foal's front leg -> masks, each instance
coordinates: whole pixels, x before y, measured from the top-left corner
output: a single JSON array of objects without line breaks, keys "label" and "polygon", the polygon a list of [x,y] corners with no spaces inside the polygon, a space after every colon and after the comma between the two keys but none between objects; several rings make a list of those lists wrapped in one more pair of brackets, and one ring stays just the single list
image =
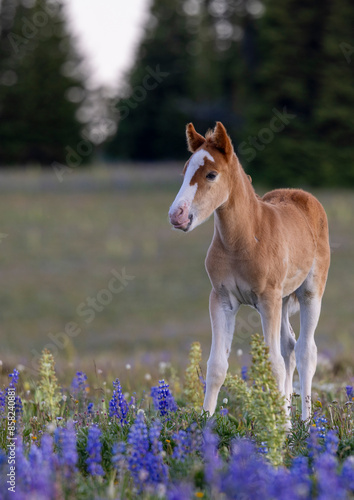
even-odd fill
[{"label": "foal's front leg", "polygon": [[210,295],[210,305],[209,305],[212,330],[212,342],[210,356],[207,365],[206,388],[206,392],[203,406],[204,410],[209,411],[211,416],[214,412],[216,407],[218,394],[225,379],[228,367],[228,358],[230,353],[235,324],[235,317],[240,305],[234,298],[225,293],[219,294],[213,289]]}]

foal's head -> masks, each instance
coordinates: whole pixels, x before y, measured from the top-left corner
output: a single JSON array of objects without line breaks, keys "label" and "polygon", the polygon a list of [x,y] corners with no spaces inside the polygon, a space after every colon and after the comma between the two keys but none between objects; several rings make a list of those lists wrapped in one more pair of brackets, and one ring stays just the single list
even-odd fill
[{"label": "foal's head", "polygon": [[229,194],[230,178],[232,170],[230,163],[234,156],[233,146],[221,122],[217,122],[215,129],[207,133],[205,137],[197,133],[192,123],[188,124],[186,130],[188,148],[192,155],[187,162],[183,171],[184,178],[183,183],[169,211],[170,221],[174,228],[186,231],[190,231],[203,222],[218,208],[227,201]]}]

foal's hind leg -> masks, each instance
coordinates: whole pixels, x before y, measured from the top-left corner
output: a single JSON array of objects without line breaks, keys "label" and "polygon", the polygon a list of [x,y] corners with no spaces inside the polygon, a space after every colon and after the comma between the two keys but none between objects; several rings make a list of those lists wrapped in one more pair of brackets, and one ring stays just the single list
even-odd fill
[{"label": "foal's hind leg", "polygon": [[317,361],[317,348],[314,339],[314,335],[318,322],[320,314],[322,297],[318,290],[310,273],[310,274],[303,284],[296,292],[300,305],[300,335],[295,347],[296,361],[297,367],[299,374],[301,391],[302,407],[302,419],[307,421],[311,412],[311,392],[312,380],[316,369]]},{"label": "foal's hind leg", "polygon": [[[289,319],[288,305],[289,297],[283,299],[281,330],[281,353],[284,359],[286,373],[285,378],[284,391],[288,410],[291,403],[291,395],[293,391],[293,376],[296,365],[295,354],[295,346],[296,342],[295,335],[291,326]],[[288,415],[289,411],[287,411]]]},{"label": "foal's hind leg", "polygon": [[275,377],[281,395],[285,393],[285,383],[286,375],[284,359],[281,352],[281,344],[280,335],[282,320],[282,300],[280,292],[276,293],[273,292],[261,298],[258,306],[261,317],[263,332],[266,345],[269,347],[269,357],[272,367],[273,373]]},{"label": "foal's hind leg", "polygon": [[[285,360],[282,354],[281,338],[282,320],[282,300],[280,292],[276,293],[272,293],[265,297],[262,297],[259,303],[259,310],[261,315],[263,331],[265,342],[269,348],[269,357],[272,367],[273,373],[275,377],[279,390],[281,394],[287,396],[285,392],[287,375]],[[285,402],[284,407],[285,412],[288,413],[288,402]],[[290,428],[290,423],[288,419],[285,427]]]}]

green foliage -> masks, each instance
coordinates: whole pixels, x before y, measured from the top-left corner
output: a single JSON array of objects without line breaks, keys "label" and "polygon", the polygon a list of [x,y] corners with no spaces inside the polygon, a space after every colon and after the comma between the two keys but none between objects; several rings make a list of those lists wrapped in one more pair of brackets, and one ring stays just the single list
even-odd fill
[{"label": "green foliage", "polygon": [[[348,0],[324,5],[314,2],[298,2],[294,0],[265,0],[265,14],[258,19],[257,47],[259,62],[256,71],[254,98],[247,115],[248,136],[258,138],[258,145],[253,150],[255,154],[247,167],[254,178],[273,186],[325,185],[329,186],[354,184],[353,150],[350,139],[354,132],[354,124],[350,117],[354,104],[354,95],[352,91],[354,80],[353,66],[343,47],[354,47],[354,35],[351,29],[354,11],[353,3]],[[274,108],[281,112],[286,109],[294,118],[285,123],[282,130],[271,132],[269,128]],[[260,132],[266,127],[273,136],[265,134],[263,142]],[[279,129],[282,123],[276,122]]]},{"label": "green foliage", "polygon": [[268,447],[268,456],[271,462],[275,465],[280,465],[282,462],[282,450],[286,434],[286,417],[284,408],[285,402],[278,390],[269,359],[269,349],[264,343],[263,339],[258,335],[254,335],[251,342],[252,364],[249,373],[249,382],[248,384],[238,376],[228,376],[226,380],[225,385],[236,402],[240,412],[248,414],[251,419],[254,435],[259,445]]},{"label": "green foliage", "polygon": [[185,376],[184,389],[184,395],[187,401],[192,404],[195,409],[200,409],[202,406],[204,398],[204,394],[203,385],[201,381],[200,370],[200,365],[202,358],[201,346],[199,342],[194,342],[191,346],[189,356],[189,364],[186,370]]},{"label": "green foliage", "polygon": [[[304,422],[301,417],[301,412],[296,410],[292,410],[291,421],[291,427],[286,437],[284,449],[283,451],[284,455],[284,465],[289,466],[292,462],[293,458],[297,456],[306,455],[307,453],[307,442],[309,434],[309,426],[308,422]],[[299,395],[293,395],[293,399],[295,397],[299,397]]]},{"label": "green foliage", "polygon": [[44,348],[39,363],[39,368],[40,380],[35,395],[35,399],[36,401],[47,416],[51,419],[57,414],[59,408],[59,404],[62,399],[62,397],[55,372],[55,363],[54,358],[50,351]]}]

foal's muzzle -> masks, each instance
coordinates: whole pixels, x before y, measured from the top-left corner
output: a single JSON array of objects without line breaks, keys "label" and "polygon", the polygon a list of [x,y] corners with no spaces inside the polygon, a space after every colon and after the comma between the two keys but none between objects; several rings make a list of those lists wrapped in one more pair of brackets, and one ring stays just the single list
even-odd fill
[{"label": "foal's muzzle", "polygon": [[169,213],[170,222],[175,229],[179,229],[184,231],[187,232],[192,223],[193,219],[193,214],[188,214],[189,210],[185,207],[179,207],[178,209],[171,213]]}]

